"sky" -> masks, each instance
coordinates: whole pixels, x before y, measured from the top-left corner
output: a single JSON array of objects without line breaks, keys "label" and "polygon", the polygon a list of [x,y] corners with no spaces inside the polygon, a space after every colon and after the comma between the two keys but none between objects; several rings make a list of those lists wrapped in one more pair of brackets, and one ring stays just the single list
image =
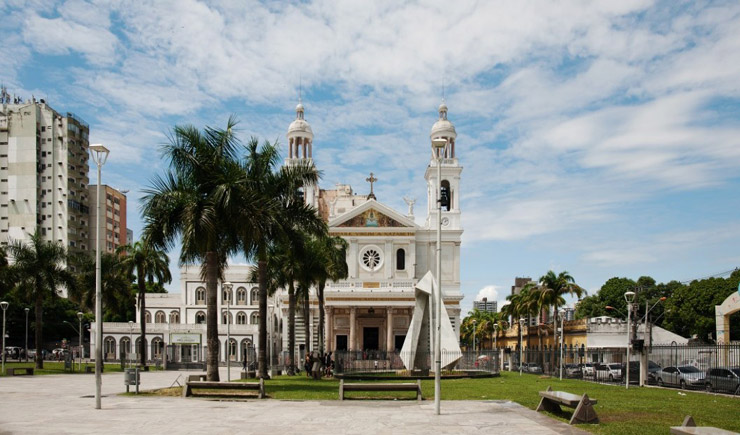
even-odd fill
[{"label": "sky", "polygon": [[[238,116],[240,138],[278,139],[287,153],[285,135],[300,93],[314,134],[314,161],[323,172],[322,189],[349,182],[358,193],[370,189],[364,180],[372,170],[378,180],[374,188],[379,201],[405,213],[404,196],[417,198],[416,223],[423,223],[426,206],[424,173],[430,157],[430,131],[443,95],[457,130],[456,153],[463,168],[460,197],[464,231],[461,264],[462,309],[465,313],[482,296],[504,302],[517,275],[537,279],[549,270],[567,271],[592,295],[610,277],[651,276],[660,282],[698,278],[740,267],[740,3],[733,1],[414,1],[284,1],[0,0],[0,80],[13,95],[42,98],[58,112],[73,112],[90,124],[90,143],[102,143],[112,151],[103,171],[103,183],[129,192],[128,224],[137,237],[141,234],[140,197],[153,178],[167,169],[159,151],[173,125],[224,126],[230,114]],[[179,292],[177,273],[169,291]],[[179,252],[169,253],[175,266]]]}]

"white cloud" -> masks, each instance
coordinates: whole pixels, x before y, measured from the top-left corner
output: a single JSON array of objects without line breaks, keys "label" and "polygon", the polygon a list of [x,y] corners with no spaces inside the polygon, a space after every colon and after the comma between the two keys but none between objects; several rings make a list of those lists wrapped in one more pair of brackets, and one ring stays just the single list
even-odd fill
[{"label": "white cloud", "polygon": [[498,292],[499,286],[491,285],[487,285],[479,290],[475,298],[475,301],[480,301],[484,298],[487,298],[488,301],[498,301]]}]

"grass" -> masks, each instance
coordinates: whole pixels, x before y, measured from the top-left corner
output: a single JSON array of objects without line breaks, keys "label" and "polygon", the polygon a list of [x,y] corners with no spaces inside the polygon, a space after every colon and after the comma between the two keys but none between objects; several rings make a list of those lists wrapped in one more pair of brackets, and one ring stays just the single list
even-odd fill
[{"label": "grass", "polygon": [[[503,372],[500,377],[477,379],[458,379],[442,380],[442,400],[509,400],[534,410],[539,402],[539,392],[550,386],[555,390],[561,390],[580,395],[585,393],[599,402],[595,408],[602,422],[597,425],[578,425],[581,429],[600,434],[665,434],[670,426],[679,426],[686,415],[692,415],[698,425],[713,426],[729,430],[740,431],[740,421],[737,417],[740,410],[740,398],[671,389],[631,387],[628,391],[624,386],[599,384],[577,380],[560,380],[549,377]],[[324,379],[315,381],[304,376],[279,376],[265,382],[269,398],[283,400],[338,400],[338,379]],[[347,392],[346,397],[351,398],[388,399],[415,399],[414,392]],[[433,400],[433,380],[422,380],[423,397],[427,400]],[[561,415],[546,413],[556,419],[565,422],[569,420],[572,410],[568,409]],[[160,395],[180,395],[181,388],[168,389]]]},{"label": "grass", "polygon": [[[73,370],[64,370],[64,361],[44,361],[44,369],[34,369],[34,375],[67,374],[85,374],[85,367],[94,367],[94,363],[83,363],[81,371],[77,362],[73,363]],[[5,362],[6,371],[9,368],[35,367],[35,363],[31,361],[27,362]],[[105,364],[104,373],[123,372],[123,370],[119,364]],[[156,366],[150,366],[149,370],[157,370]],[[0,377],[9,375],[0,372]]]}]

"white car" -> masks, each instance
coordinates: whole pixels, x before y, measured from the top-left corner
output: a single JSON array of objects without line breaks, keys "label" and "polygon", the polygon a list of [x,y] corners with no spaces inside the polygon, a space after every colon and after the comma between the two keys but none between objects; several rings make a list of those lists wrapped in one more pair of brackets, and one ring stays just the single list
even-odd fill
[{"label": "white car", "polygon": [[587,363],[583,365],[582,370],[582,375],[584,378],[587,377],[594,377],[595,375],[595,371],[594,364],[592,363]]},{"label": "white car", "polygon": [[599,364],[595,365],[596,378],[601,381],[607,381],[612,382],[621,380],[622,376],[621,369],[621,364],[617,363],[611,363],[607,364]]}]

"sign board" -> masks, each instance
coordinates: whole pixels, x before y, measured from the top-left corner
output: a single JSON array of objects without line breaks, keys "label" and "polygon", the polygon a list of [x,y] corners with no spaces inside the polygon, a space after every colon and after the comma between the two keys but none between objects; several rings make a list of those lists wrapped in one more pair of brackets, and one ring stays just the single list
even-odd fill
[{"label": "sign board", "polygon": [[170,338],[171,338],[170,344],[200,344],[201,340],[201,334],[185,333],[172,333]]}]

